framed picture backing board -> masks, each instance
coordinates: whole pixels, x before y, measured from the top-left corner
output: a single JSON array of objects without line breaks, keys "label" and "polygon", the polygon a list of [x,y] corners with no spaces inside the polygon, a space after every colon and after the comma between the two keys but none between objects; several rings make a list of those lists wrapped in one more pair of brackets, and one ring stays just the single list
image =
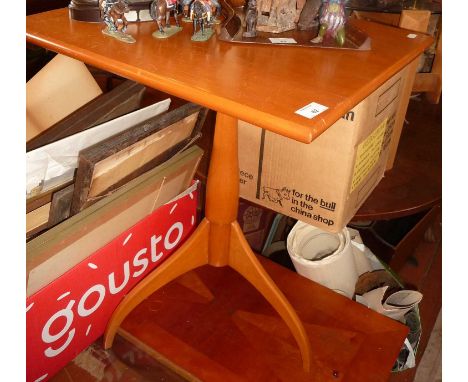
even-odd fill
[{"label": "framed picture backing board", "polygon": [[152,168],[164,162],[193,141],[192,137],[197,134],[204,122],[207,110],[198,105],[192,103],[188,103],[176,109],[161,115],[150,121],[145,121],[94,145],[80,152],[71,209],[71,215],[75,214],[105,196],[109,193]]}]

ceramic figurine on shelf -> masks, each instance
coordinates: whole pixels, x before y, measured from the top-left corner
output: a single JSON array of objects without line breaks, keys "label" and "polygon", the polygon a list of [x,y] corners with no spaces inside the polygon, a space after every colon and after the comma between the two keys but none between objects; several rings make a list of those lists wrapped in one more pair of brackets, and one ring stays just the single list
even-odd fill
[{"label": "ceramic figurine on shelf", "polygon": [[193,1],[194,0],[181,0],[183,17],[182,21],[186,22],[190,22],[192,21],[190,18],[190,7]]},{"label": "ceramic figurine on shelf", "polygon": [[[221,10],[222,8],[220,3],[219,0],[205,0],[204,2],[209,4],[211,8],[211,14],[215,16],[211,18],[211,22],[216,24],[220,23],[219,17],[221,14]],[[194,0],[181,0],[182,4],[184,18],[183,19],[184,22],[191,22],[190,15],[190,7]]]},{"label": "ceramic figurine on shelf", "polygon": [[222,8],[220,3],[219,0],[208,0],[209,3],[211,3],[212,11],[214,15],[213,19],[212,20],[213,23],[218,24],[221,22],[219,18],[221,15],[221,10]]},{"label": "ceramic figurine on shelf", "polygon": [[243,33],[243,37],[248,37],[248,38],[257,36],[256,35],[256,29],[258,13],[257,12],[257,4],[256,0],[249,0],[248,5],[248,6],[245,18],[246,27],[246,31]]},{"label": "ceramic figurine on shelf", "polygon": [[211,27],[213,19],[211,2],[204,0],[194,0],[190,6],[190,18],[193,23],[193,30],[192,41],[207,41],[213,34],[213,30]]},{"label": "ceramic figurine on shelf", "polygon": [[103,33],[115,38],[120,41],[128,43],[135,43],[136,40],[130,35],[126,33],[128,23],[125,17],[125,13],[129,11],[128,5],[126,0],[99,0],[99,6],[101,13],[101,17],[106,25],[106,28],[102,30]]},{"label": "ceramic figurine on shelf", "polygon": [[321,8],[319,21],[320,25],[318,35],[310,42],[315,43],[321,43],[325,38],[329,37],[334,38],[338,46],[343,46],[345,42],[345,26],[346,22],[345,9],[345,4],[346,0],[322,0],[322,4]]},{"label": "ceramic figurine on shelf", "polygon": [[[153,37],[158,38],[165,38],[169,37],[182,30],[180,26],[178,18],[179,14],[179,0],[154,0],[150,6],[150,14],[152,18],[156,21],[158,26],[158,30],[153,33]],[[171,12],[173,13],[176,25],[175,27],[171,26],[170,21],[170,16]]]}]

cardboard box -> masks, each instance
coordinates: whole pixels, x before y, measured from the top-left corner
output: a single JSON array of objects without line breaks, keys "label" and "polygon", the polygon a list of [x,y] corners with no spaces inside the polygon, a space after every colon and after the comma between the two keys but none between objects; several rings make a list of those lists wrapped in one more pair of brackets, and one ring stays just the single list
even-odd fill
[{"label": "cardboard box", "polygon": [[46,381],[104,333],[108,321],[112,313],[123,298],[134,286],[154,269],[164,262],[190,235],[196,227],[197,182],[192,187],[116,237],[106,245],[83,260],[67,272],[31,296],[26,299],[26,341],[27,381]]},{"label": "cardboard box", "polygon": [[239,149],[240,193],[241,197],[286,215],[332,232],[338,232],[348,223],[383,176],[397,110],[402,89],[409,71],[405,68],[391,78],[368,97],[356,106],[310,144],[304,144],[259,128],[239,120]]}]

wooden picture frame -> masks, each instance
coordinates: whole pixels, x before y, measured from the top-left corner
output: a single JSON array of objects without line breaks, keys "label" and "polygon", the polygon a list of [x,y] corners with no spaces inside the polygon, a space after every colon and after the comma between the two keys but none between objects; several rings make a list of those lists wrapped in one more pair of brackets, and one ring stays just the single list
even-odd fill
[{"label": "wooden picture frame", "polygon": [[31,139],[26,144],[26,151],[28,152],[40,147],[54,142],[103,123],[136,110],[140,107],[141,101],[145,91],[145,86],[129,80],[127,80],[122,83],[110,91],[97,97],[52,126]]},{"label": "wooden picture frame", "polygon": [[49,202],[27,213],[26,214],[26,240],[29,240],[37,234],[41,232],[47,228],[48,222],[49,213],[50,213],[51,202]]},{"label": "wooden picture frame", "polygon": [[67,181],[62,184],[60,184],[48,190],[26,199],[26,213],[29,213],[46,204],[51,202],[53,198],[53,194],[73,183],[73,181]]},{"label": "wooden picture frame", "polygon": [[68,186],[54,193],[51,202],[48,221],[47,228],[50,228],[58,224],[68,218],[70,215],[71,204],[73,196],[74,190],[74,185],[73,183]]},{"label": "wooden picture frame", "polygon": [[26,241],[30,240],[37,235],[41,233],[45,230],[51,227],[50,215],[55,213],[53,210],[57,208],[54,203],[54,200],[61,196],[64,190],[74,186],[73,181],[68,181],[59,185],[48,191],[39,194],[26,200]]},{"label": "wooden picture frame", "polygon": [[75,214],[126,183],[165,161],[188,145],[198,135],[206,117],[207,109],[192,103],[188,103],[176,109],[161,115],[150,121],[145,121],[88,148],[80,152],[71,209],[71,215]]}]

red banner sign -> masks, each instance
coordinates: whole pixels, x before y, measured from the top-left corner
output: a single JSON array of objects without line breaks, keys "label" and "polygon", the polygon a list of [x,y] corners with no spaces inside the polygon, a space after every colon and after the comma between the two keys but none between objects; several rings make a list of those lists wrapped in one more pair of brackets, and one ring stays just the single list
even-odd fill
[{"label": "red banner sign", "polygon": [[169,257],[191,233],[195,227],[197,199],[196,183],[191,190],[182,196],[159,208],[150,215],[100,249],[50,284],[28,298],[26,302],[27,348],[27,381],[35,382],[47,380],[104,333],[109,318],[126,293],[151,271]]}]

